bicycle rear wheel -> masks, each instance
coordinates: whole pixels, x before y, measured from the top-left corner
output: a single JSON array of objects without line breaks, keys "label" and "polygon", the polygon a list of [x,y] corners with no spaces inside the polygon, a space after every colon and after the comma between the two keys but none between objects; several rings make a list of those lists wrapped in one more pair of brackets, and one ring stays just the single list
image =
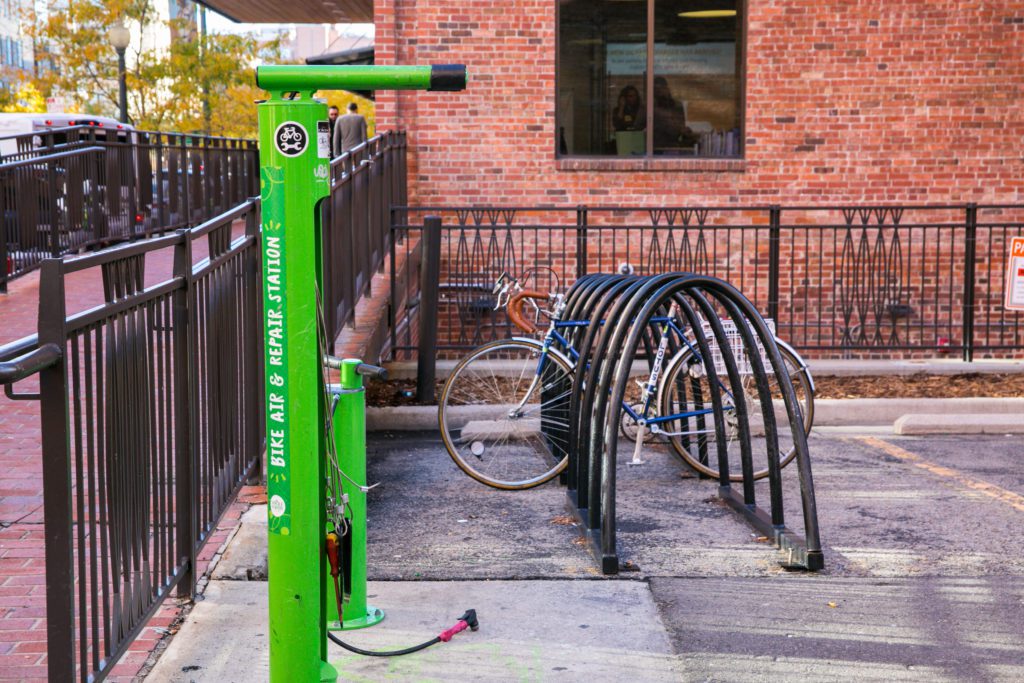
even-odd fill
[{"label": "bicycle rear wheel", "polygon": [[[666,372],[659,403],[662,415],[673,415],[711,407],[710,388],[702,362],[692,350],[687,350],[672,360]],[[668,437],[677,454],[692,468],[710,477],[718,478],[717,436],[714,429],[714,415],[710,413],[700,417],[683,418],[663,424],[665,431],[679,433]],[[752,446],[752,460],[755,480],[768,476],[768,458],[763,413],[753,375],[744,375],[743,382]],[[812,387],[807,371],[796,357],[781,345],[779,349],[791,380],[802,412],[804,433],[809,435],[813,422],[814,408]],[[770,373],[768,380],[775,411],[779,445],[780,469],[792,461],[796,453],[777,377]],[[727,392],[722,389],[722,399],[726,407],[724,414],[729,465],[729,480],[735,482],[743,481],[737,416]],[[727,377],[719,377],[725,387],[729,387]]]},{"label": "bicycle rear wheel", "polygon": [[569,406],[573,368],[562,356],[549,352],[545,357],[543,368],[539,369],[543,346],[540,342],[516,339],[493,342],[479,347],[457,365],[442,389],[438,414],[440,431],[447,451],[461,469],[476,480],[498,489],[515,490],[531,488],[551,480],[566,467],[569,423]]}]

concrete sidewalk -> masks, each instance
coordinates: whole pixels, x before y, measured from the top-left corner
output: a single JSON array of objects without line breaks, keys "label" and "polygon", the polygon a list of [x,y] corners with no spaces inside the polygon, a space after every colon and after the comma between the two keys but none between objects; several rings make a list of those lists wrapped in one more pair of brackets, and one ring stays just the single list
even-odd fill
[{"label": "concrete sidewalk", "polygon": [[[385,621],[373,628],[339,634],[344,641],[368,650],[403,648],[429,639],[452,624],[468,607],[478,610],[480,631],[459,633],[452,640],[411,655],[392,658],[375,658],[352,654],[331,643],[328,658],[337,666],[341,681],[424,680],[452,681],[457,680],[504,681],[522,680],[663,681],[678,680],[677,661],[648,584],[643,582],[569,581],[454,581],[450,582],[370,582],[368,589],[373,604],[385,608]],[[149,681],[174,682],[249,683],[268,679],[267,626],[267,594],[265,582],[211,582],[203,603],[198,604],[149,677]]]},{"label": "concrete sidewalk", "polygon": [[[384,605],[387,617],[378,627],[340,634],[341,639],[366,650],[395,649],[426,640],[453,622],[468,607],[477,609],[481,628],[417,653],[392,659],[352,655],[331,643],[328,654],[342,681],[457,681],[776,681],[803,680],[1016,682],[1024,679],[1024,637],[1017,622],[1024,593],[1022,578],[869,580],[782,576],[757,579],[655,578],[649,582],[619,581],[370,582],[369,591],[375,605]],[[247,683],[268,679],[266,583],[214,581],[146,680],[176,683]]]}]

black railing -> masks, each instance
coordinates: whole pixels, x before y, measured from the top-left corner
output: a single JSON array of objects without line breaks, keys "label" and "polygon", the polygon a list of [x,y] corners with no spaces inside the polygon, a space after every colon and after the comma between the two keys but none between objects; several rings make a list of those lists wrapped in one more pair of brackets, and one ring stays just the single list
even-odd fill
[{"label": "black railing", "polygon": [[44,258],[192,226],[230,209],[258,193],[258,155],[255,141],[152,132],[78,127],[50,130],[3,139],[17,151],[0,158],[0,216],[4,222],[0,236],[0,292],[6,289],[7,280],[35,269]]},{"label": "black railing", "polygon": [[[0,348],[0,377],[10,398],[41,400],[47,607],[47,658],[50,681],[103,680],[165,598],[174,590],[187,597],[195,591],[197,553],[246,478],[259,476],[263,437],[261,383],[259,203],[252,199],[195,228],[69,260],[48,257],[41,263],[39,335]],[[65,277],[88,270],[103,281],[104,304],[69,316],[65,309]],[[147,257],[170,256],[173,252],[171,273],[147,273]],[[39,393],[20,391],[11,384],[39,371]],[[197,260],[192,252],[200,244],[207,255]]]},{"label": "black railing", "polygon": [[[405,250],[408,257],[419,258],[424,216],[437,214],[442,220],[439,260],[440,294],[437,310],[421,311],[414,305],[392,313],[391,358],[412,358],[417,347],[419,319],[431,320],[438,326],[438,350],[451,355],[514,332],[504,312],[493,310],[492,284],[502,271],[529,278],[529,288],[563,291],[582,274],[631,268],[636,274],[682,271],[714,276],[731,282],[776,322],[779,336],[810,355],[853,357],[930,356],[953,352],[969,360],[976,354],[1018,357],[1024,348],[1024,332],[1019,315],[1002,307],[1009,238],[1024,233],[1024,205],[971,205],[929,206],[737,207],[673,207],[656,209],[629,207],[399,207],[394,211],[394,251]],[[392,301],[417,300],[414,292],[397,291],[393,283]]]},{"label": "black railing", "polygon": [[363,295],[369,293],[373,275],[382,268],[390,246],[391,207],[405,204],[407,200],[407,183],[406,138],[404,132],[385,132],[334,159],[331,164],[331,197],[322,204],[324,251],[329,268],[325,269],[325,326],[337,335],[345,324],[354,322],[355,305]]}]

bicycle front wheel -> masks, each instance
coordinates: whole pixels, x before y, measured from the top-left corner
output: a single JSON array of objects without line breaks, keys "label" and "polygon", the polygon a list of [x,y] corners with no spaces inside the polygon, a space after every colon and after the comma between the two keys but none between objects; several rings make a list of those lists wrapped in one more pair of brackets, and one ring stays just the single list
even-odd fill
[{"label": "bicycle front wheel", "polygon": [[569,424],[569,407],[573,368],[563,357],[550,352],[545,354],[541,342],[517,339],[493,342],[479,347],[457,365],[443,387],[439,402],[439,426],[446,449],[455,462],[466,474],[483,483],[499,489],[514,490],[531,488],[551,480],[566,467]]},{"label": "bicycle front wheel", "polygon": [[[686,350],[671,361],[666,372],[659,403],[662,416],[679,415],[706,410],[707,414],[682,418],[665,423],[664,428],[675,451],[692,468],[710,477],[719,478],[717,439],[711,407],[710,388],[702,360],[691,350]],[[742,379],[752,444],[752,465],[755,480],[768,476],[768,456],[763,411],[753,375],[744,375]],[[796,356],[780,345],[780,351],[801,408],[804,434],[809,434],[813,423],[814,408],[812,387],[808,372]],[[728,453],[730,482],[743,481],[738,418],[730,397],[727,377],[720,377],[725,427],[725,438]],[[792,461],[796,453],[778,379],[774,374],[768,374],[768,381],[776,420],[780,469]]]}]

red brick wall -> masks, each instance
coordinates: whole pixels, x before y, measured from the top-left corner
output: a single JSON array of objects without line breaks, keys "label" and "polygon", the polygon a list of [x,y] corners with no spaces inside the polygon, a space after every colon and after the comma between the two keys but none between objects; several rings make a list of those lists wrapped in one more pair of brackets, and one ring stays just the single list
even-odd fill
[{"label": "red brick wall", "polygon": [[742,161],[651,160],[647,172],[635,160],[560,161],[555,158],[555,0],[378,0],[376,4],[376,63],[467,63],[471,76],[468,92],[381,94],[377,108],[378,125],[407,127],[411,138],[411,198],[414,203],[612,203],[616,204],[902,202],[1011,202],[1024,200],[1021,185],[1024,169],[1024,1],[999,1],[769,0],[749,2],[746,95],[746,158]]}]

